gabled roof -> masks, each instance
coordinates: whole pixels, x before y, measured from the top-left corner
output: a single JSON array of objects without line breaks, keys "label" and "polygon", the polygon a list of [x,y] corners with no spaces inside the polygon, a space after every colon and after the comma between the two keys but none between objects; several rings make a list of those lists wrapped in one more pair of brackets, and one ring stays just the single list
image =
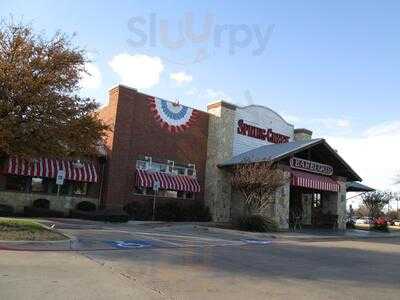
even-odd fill
[{"label": "gabled roof", "polygon": [[340,156],[324,139],[319,138],[306,141],[297,141],[281,144],[271,144],[262,146],[240,154],[220,164],[219,167],[227,167],[239,164],[251,163],[267,161],[275,162],[294,155],[307,149],[318,146],[322,146],[325,152],[341,165],[344,169],[345,167],[348,180],[355,181],[363,181],[360,177]]},{"label": "gabled roof", "polygon": [[349,192],[372,192],[376,190],[372,188],[368,186],[367,186],[355,181],[351,181],[346,183],[346,190]]}]

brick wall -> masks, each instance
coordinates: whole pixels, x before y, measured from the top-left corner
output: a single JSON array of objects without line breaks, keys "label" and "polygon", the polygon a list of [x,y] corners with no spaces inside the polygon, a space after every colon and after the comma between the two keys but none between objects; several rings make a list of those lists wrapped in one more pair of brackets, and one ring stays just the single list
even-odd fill
[{"label": "brick wall", "polygon": [[106,173],[106,179],[104,183],[103,200],[106,207],[121,208],[127,203],[140,197],[133,194],[135,179],[136,160],[144,155],[153,157],[154,159],[173,160],[178,164],[195,163],[198,177],[201,187],[201,192],[195,196],[199,201],[203,201],[205,165],[206,161],[208,126],[208,113],[197,111],[198,117],[194,123],[183,132],[172,134],[167,130],[160,127],[149,107],[148,96],[133,89],[122,86],[111,89],[109,105],[100,110],[100,117],[113,127],[113,132],[109,134],[107,141],[108,155]]}]

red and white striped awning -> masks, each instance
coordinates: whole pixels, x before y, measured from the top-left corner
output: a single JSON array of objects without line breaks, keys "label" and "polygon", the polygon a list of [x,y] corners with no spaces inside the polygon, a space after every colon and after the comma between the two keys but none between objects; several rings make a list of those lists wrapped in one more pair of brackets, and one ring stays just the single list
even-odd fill
[{"label": "red and white striped awning", "polygon": [[318,190],[338,192],[340,187],[336,181],[329,177],[295,170],[292,170],[291,173],[292,174],[291,183],[293,186],[297,186],[302,187]]},{"label": "red and white striped awning", "polygon": [[58,170],[65,170],[65,180],[88,182],[98,182],[98,173],[94,162],[89,162],[87,161],[79,163],[69,160],[51,159],[46,158],[29,160],[15,157],[10,157],[6,166],[6,173],[14,175],[54,178],[57,176]]},{"label": "red and white striped awning", "polygon": [[158,180],[160,184],[160,188],[178,191],[191,192],[200,192],[200,185],[196,178],[190,176],[178,175],[174,175],[161,172],[156,172],[141,170],[136,170],[136,186],[141,187],[153,187],[153,183]]}]

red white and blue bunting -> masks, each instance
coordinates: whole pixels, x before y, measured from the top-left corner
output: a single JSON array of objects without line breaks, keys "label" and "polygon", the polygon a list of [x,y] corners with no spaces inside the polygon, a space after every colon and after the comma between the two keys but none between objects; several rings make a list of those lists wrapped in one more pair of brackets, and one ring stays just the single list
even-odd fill
[{"label": "red white and blue bunting", "polygon": [[171,133],[178,133],[183,131],[189,127],[193,123],[197,116],[197,112],[193,109],[182,105],[159,98],[153,97],[149,97],[149,104],[151,112],[153,113],[156,120],[160,125],[161,127],[167,129]]}]

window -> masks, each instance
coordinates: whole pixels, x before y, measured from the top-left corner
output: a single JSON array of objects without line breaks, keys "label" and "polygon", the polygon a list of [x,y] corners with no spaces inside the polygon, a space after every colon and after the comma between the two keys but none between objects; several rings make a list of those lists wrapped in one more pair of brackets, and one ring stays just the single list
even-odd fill
[{"label": "window", "polygon": [[45,190],[45,183],[43,178],[35,177],[33,177],[31,181],[31,192],[44,192]]},{"label": "window", "polygon": [[136,168],[140,170],[146,170],[146,165],[147,165],[146,161],[138,160],[136,162]]},{"label": "window", "polygon": [[186,168],[184,167],[175,167],[175,171],[176,170],[178,175],[185,175],[186,173]]},{"label": "window", "polygon": [[196,171],[193,164],[189,164],[188,166],[181,166],[183,165],[177,166],[178,165],[173,166],[172,161],[168,161],[168,163],[154,162],[151,163],[151,164],[147,161],[141,160],[137,160],[136,163],[136,169],[141,170],[145,170],[149,169],[156,172],[163,172],[178,175],[196,176]]},{"label": "window", "polygon": [[134,192],[136,194],[144,195],[145,193],[145,189],[142,187],[135,187]]},{"label": "window", "polygon": [[321,198],[321,194],[319,193],[314,193],[313,196],[313,207],[316,208],[321,208],[322,206]]},{"label": "window", "polygon": [[[190,192],[177,191],[173,190],[159,189],[157,193],[157,197],[177,198],[178,199],[194,199],[194,193]],[[135,187],[134,190],[134,194],[140,195],[153,196],[154,196],[155,191],[151,188]]]},{"label": "window", "polygon": [[86,182],[75,182],[73,185],[73,194],[75,195],[79,195],[83,196],[87,195],[88,185],[88,183]]},{"label": "window", "polygon": [[196,170],[192,168],[188,168],[186,171],[186,175],[191,176],[196,176]]},{"label": "window", "polygon": [[178,198],[177,191],[169,190],[161,190],[160,196],[164,197],[173,198]]},{"label": "window", "polygon": [[167,165],[162,163],[157,163],[153,162],[151,168],[153,171],[160,172],[166,172],[167,170]]},{"label": "window", "polygon": [[7,190],[25,192],[26,190],[26,189],[28,177],[10,175],[6,176],[6,188]]},{"label": "window", "polygon": [[146,188],[146,195],[154,195],[154,191],[152,187],[148,188]]}]

